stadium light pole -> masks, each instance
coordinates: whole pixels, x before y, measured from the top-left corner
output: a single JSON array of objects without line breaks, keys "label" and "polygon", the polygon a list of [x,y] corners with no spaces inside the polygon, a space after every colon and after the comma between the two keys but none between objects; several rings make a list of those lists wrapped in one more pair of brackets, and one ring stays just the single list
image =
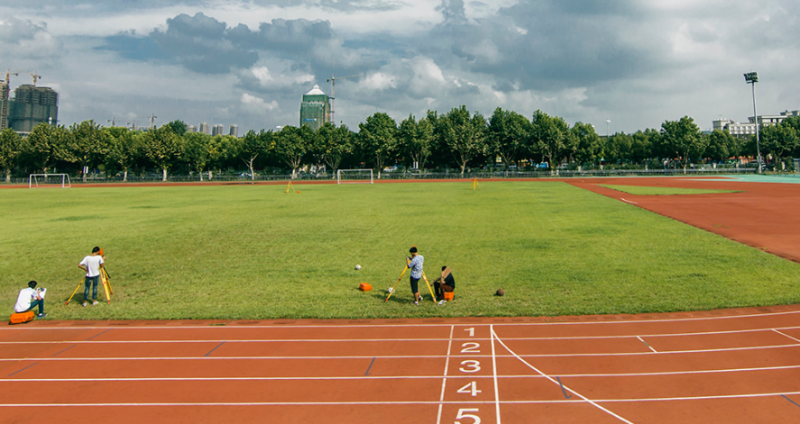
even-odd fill
[{"label": "stadium light pole", "polygon": [[609,119],[606,120],[607,126],[607,140],[610,136],[610,126],[611,120]]},{"label": "stadium light pole", "polygon": [[756,132],[757,154],[757,171],[759,174],[762,173],[762,161],[760,151],[759,121],[758,119],[756,103],[755,85],[758,81],[758,77],[757,72],[750,72],[744,74],[745,79],[747,83],[752,85],[752,91],[754,111],[754,117]]}]

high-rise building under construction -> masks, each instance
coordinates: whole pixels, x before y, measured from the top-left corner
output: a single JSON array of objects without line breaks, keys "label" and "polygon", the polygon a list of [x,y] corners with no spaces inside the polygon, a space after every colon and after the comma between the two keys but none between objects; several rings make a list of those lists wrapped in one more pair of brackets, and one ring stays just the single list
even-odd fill
[{"label": "high-rise building under construction", "polygon": [[9,102],[8,126],[16,131],[25,133],[30,132],[37,125],[41,123],[48,123],[52,125],[57,125],[58,107],[58,93],[48,87],[37,87],[33,85],[20,85],[15,91],[15,99]]},{"label": "high-rise building under construction", "polygon": [[302,96],[302,100],[300,108],[300,126],[307,125],[316,132],[324,123],[330,122],[330,114],[331,112],[330,99],[325,93],[320,90],[318,85],[314,85],[312,90]]},{"label": "high-rise building under construction", "polygon": [[9,100],[9,88],[8,84],[4,81],[0,81],[0,130],[8,129]]}]

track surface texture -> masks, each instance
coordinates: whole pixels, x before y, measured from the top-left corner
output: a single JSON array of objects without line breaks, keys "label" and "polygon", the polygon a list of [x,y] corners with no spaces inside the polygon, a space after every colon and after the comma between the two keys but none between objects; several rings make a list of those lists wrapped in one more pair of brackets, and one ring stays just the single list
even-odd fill
[{"label": "track surface texture", "polygon": [[757,423],[800,422],[800,305],[715,311],[644,315],[522,318],[325,321],[42,321],[0,328],[0,422],[117,423],[278,423],[324,422],[329,423],[487,423]]}]

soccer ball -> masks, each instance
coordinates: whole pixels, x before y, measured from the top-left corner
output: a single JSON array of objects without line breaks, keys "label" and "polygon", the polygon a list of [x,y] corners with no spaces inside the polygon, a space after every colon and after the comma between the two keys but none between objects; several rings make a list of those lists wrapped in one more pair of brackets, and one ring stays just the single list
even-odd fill
[{"label": "soccer ball", "polygon": [[394,289],[390,287],[390,289],[389,287],[387,291],[389,292],[387,293],[391,293],[389,294],[393,293],[393,291]]},{"label": "soccer ball", "polygon": [[360,265],[356,265],[355,268],[355,270],[360,270],[361,268],[361,266]]}]

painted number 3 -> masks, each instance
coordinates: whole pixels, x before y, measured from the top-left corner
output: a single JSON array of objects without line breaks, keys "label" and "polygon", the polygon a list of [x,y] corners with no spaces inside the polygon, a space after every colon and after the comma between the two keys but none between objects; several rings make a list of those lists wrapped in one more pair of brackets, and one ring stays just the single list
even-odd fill
[{"label": "painted number 3", "polygon": [[[476,413],[480,410],[476,408],[463,408],[459,410],[456,419],[458,420],[453,423],[456,424],[481,424],[481,419],[476,415],[470,413],[474,412]],[[471,419],[474,421],[471,423],[462,423],[459,419]]]},{"label": "painted number 3", "polygon": [[461,362],[461,366],[459,370],[464,373],[472,373],[480,371],[481,369],[479,361],[475,360],[466,360]]}]

